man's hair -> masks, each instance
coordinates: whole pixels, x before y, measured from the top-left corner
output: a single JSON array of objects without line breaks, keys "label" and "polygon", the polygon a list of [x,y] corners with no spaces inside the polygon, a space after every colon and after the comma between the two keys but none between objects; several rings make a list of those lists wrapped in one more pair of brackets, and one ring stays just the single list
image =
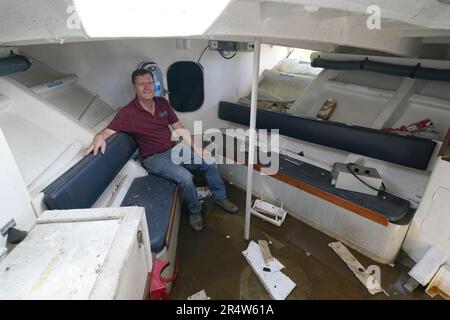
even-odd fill
[{"label": "man's hair", "polygon": [[145,69],[135,69],[137,70],[133,71],[131,78],[132,82],[132,84],[135,84],[135,81],[136,77],[141,76],[148,74],[151,76],[152,80],[154,80],[153,77],[153,75],[149,70]]}]

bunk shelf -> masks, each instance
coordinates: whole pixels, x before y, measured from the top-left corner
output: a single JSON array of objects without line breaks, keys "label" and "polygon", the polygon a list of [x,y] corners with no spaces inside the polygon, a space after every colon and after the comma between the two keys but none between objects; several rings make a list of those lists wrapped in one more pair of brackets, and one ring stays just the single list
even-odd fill
[{"label": "bunk shelf", "polygon": [[[345,150],[423,170],[427,167],[436,144],[434,141],[421,138],[400,136],[377,130],[303,117],[265,110],[258,110],[257,122],[256,127],[265,129],[280,128],[280,133],[289,136],[299,139]],[[384,226],[391,224],[402,225],[408,224],[412,218],[413,210],[409,201],[384,192],[377,196],[373,196],[334,188],[331,184],[331,175],[329,171],[280,154],[280,170],[270,177],[309,193]],[[226,102],[221,102],[219,106],[219,118],[245,125],[248,121],[250,109],[244,106]],[[246,159],[238,159],[236,155],[228,155],[225,150],[224,155],[242,164],[247,165]],[[411,152],[416,156],[417,150],[421,150],[421,160],[410,158]],[[263,170],[263,165],[255,164],[254,169],[258,171]]]},{"label": "bunk shelf", "polygon": [[[359,193],[335,188],[330,184],[331,178],[330,172],[320,168],[290,157],[280,154],[279,163],[280,170],[275,174],[270,177],[299,189],[368,219],[381,225],[386,226],[390,223],[401,225],[407,224],[411,221],[413,211],[410,206],[410,202],[385,192],[381,193],[377,196]],[[247,152],[244,159],[236,155],[232,156],[224,150],[223,155],[232,159],[236,162],[248,166],[248,154]],[[261,172],[266,167],[258,163],[254,165],[254,170]]]}]

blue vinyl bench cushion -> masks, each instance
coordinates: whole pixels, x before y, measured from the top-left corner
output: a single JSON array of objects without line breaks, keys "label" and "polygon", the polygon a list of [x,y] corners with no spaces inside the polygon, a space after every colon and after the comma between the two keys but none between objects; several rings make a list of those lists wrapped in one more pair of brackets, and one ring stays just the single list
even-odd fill
[{"label": "blue vinyl bench cushion", "polygon": [[[124,133],[118,133],[107,139],[107,146],[105,154],[89,155],[82,159],[43,190],[44,196],[44,202],[49,210],[61,210],[91,208],[108,186],[137,150],[137,145],[132,136]],[[157,253],[164,248],[166,236],[169,229],[172,204],[176,199],[176,183],[151,175],[143,177],[134,179],[123,201],[121,206],[139,206],[145,208],[151,243],[152,251]]]},{"label": "blue vinyl bench cushion", "polygon": [[129,134],[119,133],[114,135],[107,140],[107,146],[105,154],[99,153],[95,156],[91,154],[83,158],[46,188],[43,191],[44,195],[44,202],[49,210],[57,209],[61,210],[66,209],[75,209],[90,208],[97,200],[118,173],[133,155],[137,149],[137,144]]},{"label": "blue vinyl bench cushion", "polygon": [[146,216],[151,242],[151,248],[153,252],[160,252],[164,247],[166,243],[166,237],[170,223],[170,215],[172,208],[177,187],[175,183],[154,175],[149,175],[134,180],[123,201],[121,206],[137,206],[145,208]]}]

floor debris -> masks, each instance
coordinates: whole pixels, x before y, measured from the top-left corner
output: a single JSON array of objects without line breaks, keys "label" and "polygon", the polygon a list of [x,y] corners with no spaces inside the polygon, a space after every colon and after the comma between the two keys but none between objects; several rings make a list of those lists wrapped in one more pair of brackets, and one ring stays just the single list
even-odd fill
[{"label": "floor debris", "polygon": [[202,290],[194,294],[187,298],[187,300],[210,300],[210,297],[208,297],[205,291],[206,290]]},{"label": "floor debris", "polygon": [[307,257],[311,256],[311,253],[307,251],[306,250],[305,254]]},{"label": "floor debris", "polygon": [[198,187],[196,188],[198,196],[198,200],[202,200],[210,196],[211,194],[211,193],[208,187]]},{"label": "floor debris", "polygon": [[287,211],[282,208],[282,206],[278,207],[272,204],[267,202],[260,199],[256,199],[250,211],[254,215],[262,219],[275,225],[280,226],[284,221],[287,215]]},{"label": "floor debris", "polygon": [[268,265],[274,259],[272,255],[271,254],[267,241],[263,240],[259,240],[258,242],[262,255],[264,259],[265,264]]},{"label": "floor debris", "polygon": [[[260,247],[255,241],[251,241],[247,249],[242,253],[272,298],[276,300],[284,300],[292,291],[296,285],[291,279],[281,272],[282,268],[283,270],[285,265],[281,264],[275,257],[266,267]],[[264,271],[264,267],[270,269],[270,271]]]},{"label": "floor debris", "polygon": [[432,246],[427,251],[425,254],[419,261],[410,271],[408,274],[416,280],[423,286],[429,285],[428,284],[438,271],[441,265],[443,265],[447,259],[446,254],[436,247]]},{"label": "floor debris", "polygon": [[[256,242],[260,239],[269,241],[269,247],[273,256],[281,261],[286,268],[281,271],[297,284],[286,300],[294,299],[305,300],[319,299],[334,300],[418,300],[434,300],[443,299],[438,295],[433,299],[421,288],[410,295],[403,289],[402,284],[407,279],[409,270],[415,263],[402,252],[394,268],[379,265],[381,269],[381,285],[389,293],[390,297],[381,294],[371,295],[334,251],[327,244],[337,241],[295,218],[287,216],[282,228],[266,223],[257,218],[252,220],[251,239]],[[212,302],[216,299],[229,300],[252,300],[271,299],[269,293],[242,254],[249,244],[243,241],[239,228],[244,224],[245,215],[241,214],[232,217],[224,216],[222,209],[212,205],[207,218],[209,222],[207,232],[200,235],[191,232],[187,213],[181,216],[178,250],[182,272],[175,282],[170,297],[174,300],[182,300],[204,288]],[[228,188],[229,200],[245,208],[246,193],[234,185]],[[378,263],[370,259],[353,254],[365,267]],[[193,257],[192,247],[202,254],[195,259]],[[203,256],[207,256],[211,259],[206,264]],[[305,251],[313,253],[310,257],[305,256]],[[231,235],[230,239],[225,239],[226,235]]]},{"label": "floor debris", "polygon": [[450,266],[446,265],[442,265],[438,271],[431,281],[426,290],[426,293],[432,297],[436,296],[438,294],[447,300],[450,300]]},{"label": "floor debris", "polygon": [[373,275],[363,267],[360,263],[341,242],[333,242],[328,244],[340,257],[347,265],[356,276],[367,289],[368,289],[369,293],[373,295],[382,291],[386,296],[390,296],[381,286],[381,285]]}]

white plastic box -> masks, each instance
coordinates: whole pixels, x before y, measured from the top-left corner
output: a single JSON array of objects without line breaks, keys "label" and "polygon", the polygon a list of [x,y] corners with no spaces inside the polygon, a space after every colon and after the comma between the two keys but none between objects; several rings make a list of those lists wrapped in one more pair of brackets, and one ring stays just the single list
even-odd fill
[{"label": "white plastic box", "polygon": [[[350,164],[348,168],[346,163],[335,163],[332,173],[332,179],[331,184],[337,188],[372,195],[377,195],[382,186],[382,180],[375,168],[369,168],[354,164]],[[349,169],[353,171],[353,173],[349,171]]]}]

